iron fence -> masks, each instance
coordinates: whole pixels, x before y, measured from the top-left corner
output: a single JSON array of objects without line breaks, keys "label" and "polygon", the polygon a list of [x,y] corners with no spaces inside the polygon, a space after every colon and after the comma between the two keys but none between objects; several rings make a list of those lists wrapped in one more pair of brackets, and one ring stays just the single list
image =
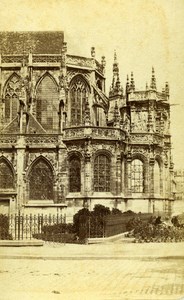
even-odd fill
[{"label": "iron fence", "polygon": [[65,216],[58,214],[54,215],[48,214],[50,215],[45,215],[41,214],[35,215],[29,214],[23,214],[19,213],[17,214],[11,214],[9,217],[9,233],[11,236],[13,240],[15,240],[32,239],[34,235],[42,234],[44,226],[50,226],[59,224],[66,223],[66,219]]}]

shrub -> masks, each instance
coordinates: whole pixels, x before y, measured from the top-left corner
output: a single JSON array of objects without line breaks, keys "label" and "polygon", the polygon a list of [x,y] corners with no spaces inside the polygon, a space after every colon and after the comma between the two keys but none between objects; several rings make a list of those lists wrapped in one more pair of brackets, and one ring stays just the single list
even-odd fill
[{"label": "shrub", "polygon": [[8,216],[4,215],[5,214],[0,214],[0,239],[3,240],[12,240],[12,236],[13,235],[9,234],[9,220]]}]

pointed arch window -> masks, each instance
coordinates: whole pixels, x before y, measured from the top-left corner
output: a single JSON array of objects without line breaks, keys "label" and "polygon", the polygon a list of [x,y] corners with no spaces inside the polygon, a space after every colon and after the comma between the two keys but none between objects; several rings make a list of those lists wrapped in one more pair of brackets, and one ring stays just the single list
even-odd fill
[{"label": "pointed arch window", "polygon": [[69,163],[69,191],[72,192],[80,192],[81,190],[81,163],[80,159],[76,156],[74,156],[70,158]]},{"label": "pointed arch window", "polygon": [[89,89],[87,83],[79,76],[77,76],[72,82],[70,88],[70,92],[71,112],[71,125],[79,125],[83,123],[83,119],[85,108],[86,98],[88,97],[89,93]]},{"label": "pointed arch window", "polygon": [[5,93],[5,121],[6,123],[12,121],[17,115],[17,113],[19,109],[19,103],[18,98],[19,100],[20,86],[20,78],[17,74],[13,74],[9,79],[6,86]]},{"label": "pointed arch window", "polygon": [[132,176],[131,185],[132,193],[143,193],[144,186],[143,184],[144,180],[143,171],[143,163],[142,161],[138,159],[134,159],[132,162],[131,169]]},{"label": "pointed arch window", "polygon": [[160,170],[160,166],[158,162],[159,161],[155,161],[154,168],[154,193],[159,195],[160,193],[160,189],[161,177]]},{"label": "pointed arch window", "polygon": [[58,119],[59,101],[58,87],[53,78],[48,74],[46,74],[42,79],[38,85],[36,93],[36,117],[43,127],[43,128],[49,132],[57,132],[59,123]]},{"label": "pointed arch window", "polygon": [[54,193],[53,192],[53,183],[54,181],[52,169],[47,161],[41,158],[42,159],[37,160],[33,165],[29,175],[29,199],[32,200],[53,200]]},{"label": "pointed arch window", "polygon": [[9,165],[6,161],[2,159],[1,161],[0,159],[0,189],[13,189],[14,187],[14,175],[12,171],[10,166]]},{"label": "pointed arch window", "polygon": [[109,192],[110,190],[110,158],[103,154],[99,154],[95,159],[94,164],[94,190],[97,192]]}]

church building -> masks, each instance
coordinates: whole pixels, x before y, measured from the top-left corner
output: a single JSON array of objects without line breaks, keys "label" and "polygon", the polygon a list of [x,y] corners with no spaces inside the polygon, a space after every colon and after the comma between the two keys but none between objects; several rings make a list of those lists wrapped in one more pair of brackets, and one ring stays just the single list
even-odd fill
[{"label": "church building", "polygon": [[64,212],[70,222],[75,213],[81,208],[86,207],[92,210],[95,204],[100,204],[123,211],[131,210],[135,212],[147,212],[159,214],[171,214],[173,205],[173,165],[171,151],[170,120],[169,87],[167,81],[162,91],[157,91],[155,73],[153,68],[149,86],[147,83],[144,90],[138,90],[132,73],[128,76],[125,88],[122,87],[116,52],[114,56],[112,83],[108,93],[105,86],[105,69],[106,63],[104,55],[98,62],[95,56],[95,48],[91,47],[91,57],[84,57],[68,54],[67,47],[62,31],[41,32],[0,32],[1,53],[0,58],[0,213],[13,213],[19,211],[26,213],[51,213]]}]

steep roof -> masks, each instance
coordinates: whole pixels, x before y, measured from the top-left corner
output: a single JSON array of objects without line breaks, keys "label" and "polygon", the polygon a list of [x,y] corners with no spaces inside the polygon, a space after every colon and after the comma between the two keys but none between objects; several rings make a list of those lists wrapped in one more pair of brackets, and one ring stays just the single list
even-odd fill
[{"label": "steep roof", "polygon": [[27,31],[3,31],[1,32],[0,33],[0,41],[1,53],[6,55],[11,54],[22,54],[23,52],[24,51],[29,52],[30,48],[32,49],[32,53],[39,54],[56,54],[61,53],[61,49],[64,41],[64,32],[62,31]]}]

